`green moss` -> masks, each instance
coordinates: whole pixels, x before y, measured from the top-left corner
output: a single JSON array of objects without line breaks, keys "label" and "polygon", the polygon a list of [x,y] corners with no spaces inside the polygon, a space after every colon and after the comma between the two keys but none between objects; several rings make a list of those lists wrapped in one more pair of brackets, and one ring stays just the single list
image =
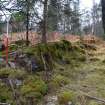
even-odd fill
[{"label": "green moss", "polygon": [[74,44],[76,45],[72,45],[73,52],[74,51],[78,52],[84,54],[85,54],[85,50],[84,47],[82,47],[78,45]]},{"label": "green moss", "polygon": [[69,102],[73,102],[73,101],[75,97],[75,96],[74,92],[70,91],[65,91],[58,94],[58,101],[60,105],[65,105],[69,103]]},{"label": "green moss", "polygon": [[45,95],[47,92],[47,86],[43,80],[39,79],[37,79],[33,77],[34,78],[29,78],[25,80],[23,85],[20,90],[21,90],[22,95],[25,97],[32,97],[37,99],[40,100],[44,94]]},{"label": "green moss", "polygon": [[94,101],[90,101],[89,104],[90,105],[101,105],[99,104],[98,103]]},{"label": "green moss", "polygon": [[86,61],[86,56],[84,55],[82,55],[77,58],[78,60],[78,61],[82,62]]},{"label": "green moss", "polygon": [[35,56],[40,63],[42,66],[43,64],[42,59],[41,57],[41,53],[42,55],[46,55],[46,54],[50,56],[51,60],[55,62],[58,62],[63,60],[69,62],[68,64],[70,64],[72,59],[78,61],[76,60],[81,61],[82,61],[82,62],[86,60],[85,51],[86,50],[82,49],[79,45],[73,45],[69,42],[65,40],[60,41],[62,42],[51,43],[45,44],[37,44],[36,46],[32,47],[25,48],[23,52],[30,56]]},{"label": "green moss", "polygon": [[15,51],[19,48],[18,47],[16,44],[12,44],[9,46],[9,50],[10,52]]},{"label": "green moss", "polygon": [[28,47],[24,49],[23,48],[23,53],[25,53],[30,56],[33,55],[35,55],[36,49],[35,47]]},{"label": "green moss", "polygon": [[100,61],[100,59],[95,57],[94,58],[90,58],[90,61],[95,62]]},{"label": "green moss", "polygon": [[9,88],[10,87],[8,87],[3,83],[0,81],[0,102],[6,102],[12,100],[13,100],[12,97],[12,93]]},{"label": "green moss", "polygon": [[105,63],[105,60],[103,60],[102,63]]},{"label": "green moss", "polygon": [[65,85],[69,84],[70,81],[69,78],[66,77],[61,75],[54,75],[51,82],[50,81],[51,88],[56,90],[57,89]]},{"label": "green moss", "polygon": [[[15,41],[15,44],[19,46],[21,46],[25,45],[27,41],[25,40],[17,40],[19,41]],[[30,41],[27,42],[30,44]]]},{"label": "green moss", "polygon": [[18,78],[16,79],[24,78],[26,74],[23,70],[14,69],[8,68],[2,68],[4,69],[0,69],[0,78],[9,78],[7,77],[14,78]]}]

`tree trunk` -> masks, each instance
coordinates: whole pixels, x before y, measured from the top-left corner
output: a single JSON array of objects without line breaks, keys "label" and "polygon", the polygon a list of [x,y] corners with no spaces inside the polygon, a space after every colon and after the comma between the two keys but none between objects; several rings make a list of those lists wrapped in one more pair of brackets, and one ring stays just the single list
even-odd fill
[{"label": "tree trunk", "polygon": [[102,18],[103,24],[104,34],[105,32],[105,0],[101,0],[102,10]]},{"label": "tree trunk", "polygon": [[47,18],[48,6],[48,0],[45,0],[44,3],[43,18],[43,25],[42,29],[43,27],[42,32],[42,43],[47,43],[47,35],[46,37],[47,31]]},{"label": "tree trunk", "polygon": [[28,0],[26,0],[27,11],[25,12],[27,12],[26,15],[26,44],[28,47],[29,43],[29,11]]},{"label": "tree trunk", "polygon": [[[44,0],[44,4],[43,17],[43,21],[42,34],[42,43],[46,44],[46,48],[47,46],[47,22],[48,8],[48,0]],[[51,62],[52,61],[48,59],[50,59],[48,48],[47,47],[47,52],[46,53],[42,53],[41,56],[44,67],[45,72],[44,73],[44,77],[46,82],[50,81],[49,80],[49,74],[51,70],[50,71],[49,65]]]}]

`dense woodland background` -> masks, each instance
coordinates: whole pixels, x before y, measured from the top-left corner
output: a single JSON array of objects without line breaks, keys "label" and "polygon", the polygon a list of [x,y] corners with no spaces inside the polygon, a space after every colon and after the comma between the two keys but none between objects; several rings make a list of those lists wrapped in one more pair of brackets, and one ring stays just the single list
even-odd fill
[{"label": "dense woodland background", "polygon": [[[0,26],[1,32],[2,33],[6,31],[6,17],[8,17],[10,13],[11,14],[10,25],[10,32],[21,32],[27,30],[31,30],[39,33],[42,34],[42,27],[44,27],[44,7],[47,6],[47,12],[46,14],[47,20],[46,22],[47,32],[55,32],[53,31],[64,33],[62,34],[67,34],[67,33],[75,35],[79,35],[94,34],[100,36],[104,36],[103,28],[102,24],[103,22],[104,24],[104,19],[102,23],[102,16],[103,14],[103,19],[104,17],[104,11],[102,14],[102,11],[104,9],[104,3],[101,3],[101,2],[101,0],[99,4],[95,3],[95,1],[93,0],[93,6],[91,10],[81,10],[80,3],[80,1],[78,0],[64,0],[66,1],[60,0],[50,0],[46,1],[40,0],[9,0],[5,1],[1,0],[0,3],[1,11],[1,17],[3,17],[3,19],[1,18]],[[47,1],[47,5],[43,5],[46,3]],[[104,0],[102,0],[102,2],[104,2]],[[102,8],[102,7],[103,5],[103,9]]]}]

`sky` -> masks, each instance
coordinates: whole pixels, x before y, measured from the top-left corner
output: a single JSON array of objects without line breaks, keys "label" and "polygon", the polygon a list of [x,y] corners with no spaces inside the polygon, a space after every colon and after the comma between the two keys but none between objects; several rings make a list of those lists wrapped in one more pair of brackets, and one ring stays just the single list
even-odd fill
[{"label": "sky", "polygon": [[[83,8],[88,9],[92,8],[93,2],[93,0],[79,0],[81,1],[81,5],[80,3],[81,7],[80,5],[81,9],[85,9]],[[96,3],[99,3],[101,1],[99,0],[95,0]]]}]

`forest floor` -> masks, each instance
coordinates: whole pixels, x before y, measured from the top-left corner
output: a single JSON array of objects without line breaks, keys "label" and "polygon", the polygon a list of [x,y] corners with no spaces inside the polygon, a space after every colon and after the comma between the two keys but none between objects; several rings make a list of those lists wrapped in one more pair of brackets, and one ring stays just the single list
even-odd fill
[{"label": "forest floor", "polygon": [[[62,73],[64,74],[62,75],[68,76],[70,80],[70,83],[64,86],[60,89],[58,91],[58,95],[61,91],[61,93],[64,91],[71,91],[77,94],[75,95],[80,97],[78,99],[77,105],[105,105],[105,43],[101,43],[92,45],[96,47],[96,50],[86,50],[87,54],[87,61],[85,62],[79,63],[77,60],[77,65],[73,67],[71,67],[71,65],[62,66],[61,68],[62,68],[66,71]],[[50,105],[49,103],[48,105]]]},{"label": "forest floor", "polygon": [[[49,52],[50,52],[54,62],[53,74],[51,80],[46,84],[42,77],[43,75],[43,69],[38,71],[33,72],[33,74],[26,70],[28,68],[26,62],[25,65],[25,70],[21,69],[21,67],[20,66],[19,70],[10,69],[0,68],[0,77],[3,82],[4,82],[5,78],[9,78],[16,82],[19,79],[22,83],[19,87],[15,87],[23,102],[23,99],[25,100],[24,103],[27,105],[25,102],[29,101],[31,100],[27,100],[27,97],[33,97],[39,100],[41,99],[42,100],[37,102],[43,102],[35,105],[71,105],[71,103],[67,104],[67,102],[69,102],[73,101],[73,105],[105,105],[105,42],[103,41],[99,43],[87,44],[83,45],[85,44],[80,42],[74,43],[69,43],[65,41],[64,42],[60,41],[62,42],[52,43],[48,44]],[[39,51],[37,46],[33,47],[30,46],[23,49],[22,50],[22,55],[27,54],[33,58],[36,58],[36,60],[40,61],[39,56]],[[2,96],[5,103],[4,98],[6,98],[13,101],[13,97],[12,94],[10,99],[10,95],[7,97],[4,96],[9,94],[7,93],[1,93],[6,91],[4,91],[5,87],[11,95],[11,88],[6,86],[9,85],[5,83],[7,85],[4,87],[2,87],[2,81],[0,81],[0,93],[1,91],[0,98],[0,102]],[[39,47],[41,47],[43,52],[47,50],[45,46],[43,45]],[[27,61],[29,57],[25,56],[25,60]],[[46,96],[46,90],[48,93]],[[47,91],[47,86],[48,86],[49,91],[48,89]]]}]

